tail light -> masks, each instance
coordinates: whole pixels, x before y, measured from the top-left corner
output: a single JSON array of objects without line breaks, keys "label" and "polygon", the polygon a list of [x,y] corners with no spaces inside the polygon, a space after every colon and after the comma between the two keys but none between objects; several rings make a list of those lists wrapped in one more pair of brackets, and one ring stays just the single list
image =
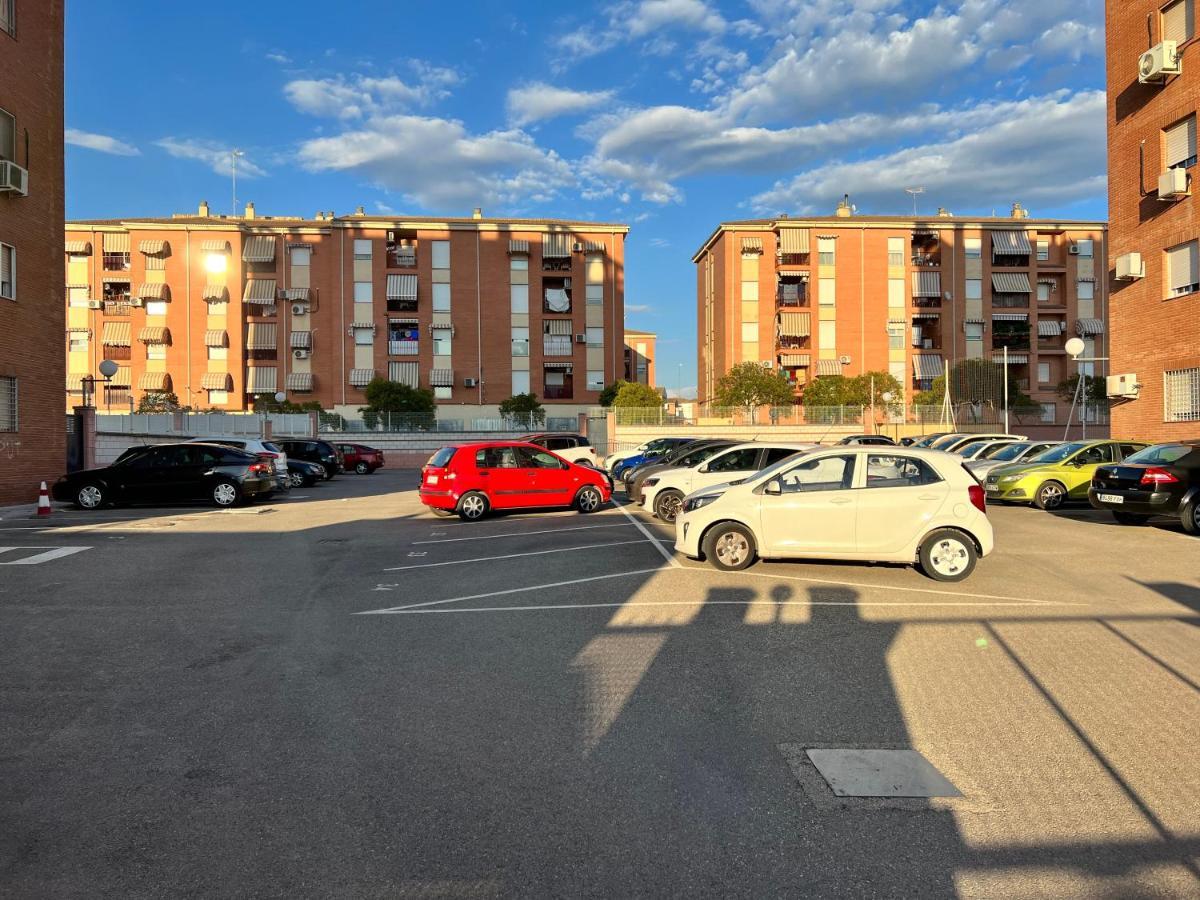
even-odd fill
[{"label": "tail light", "polygon": [[1168,471],[1164,469],[1156,467],[1149,467],[1143,473],[1140,484],[1144,486],[1157,486],[1178,483],[1179,479]]},{"label": "tail light", "polygon": [[275,459],[279,458],[279,454],[265,451],[263,452],[256,453],[256,456],[261,459]]},{"label": "tail light", "polygon": [[981,512],[986,513],[986,495],[982,486],[978,484],[969,486],[969,497],[971,504],[977,508]]},{"label": "tail light", "polygon": [[271,474],[271,467],[263,463],[253,463],[248,468],[248,472],[252,474],[256,473],[259,474]]}]

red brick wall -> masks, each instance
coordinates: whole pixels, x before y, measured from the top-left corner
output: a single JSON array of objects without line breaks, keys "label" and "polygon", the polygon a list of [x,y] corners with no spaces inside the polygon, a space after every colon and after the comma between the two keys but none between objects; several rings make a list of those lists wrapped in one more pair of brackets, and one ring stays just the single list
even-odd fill
[{"label": "red brick wall", "polygon": [[40,480],[52,481],[65,471],[65,426],[63,400],[66,345],[62,310],[64,305],[62,227],[64,212],[63,154],[63,0],[18,0],[16,37],[0,31],[0,107],[16,117],[18,163],[29,170],[29,195],[0,194],[0,241],[15,246],[17,253],[16,302],[0,299],[0,375],[18,378],[18,432],[0,432],[0,505],[35,500]]}]

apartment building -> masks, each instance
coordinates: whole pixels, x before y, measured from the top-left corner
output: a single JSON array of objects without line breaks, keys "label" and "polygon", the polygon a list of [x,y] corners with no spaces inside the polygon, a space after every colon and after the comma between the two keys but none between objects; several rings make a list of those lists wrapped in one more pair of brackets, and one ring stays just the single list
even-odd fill
[{"label": "apartment building", "polygon": [[[717,381],[735,364],[750,361],[783,371],[799,392],[811,378],[888,370],[905,388],[906,400],[930,386],[946,365],[966,359],[1003,360],[1005,349],[1018,385],[1042,405],[1044,423],[1065,421],[1068,408],[1056,395],[1056,384],[1076,371],[1065,350],[1066,339],[1078,335],[1086,341],[1086,357],[1104,356],[1106,345],[1106,279],[1097,275],[1096,260],[1105,260],[1105,223],[1033,219],[1017,204],[1008,217],[958,218],[942,210],[932,218],[857,216],[844,200],[833,217],[763,219],[720,223],[693,257],[697,270],[699,401],[711,402]],[[1101,363],[1081,363],[1090,373],[1100,372]]]},{"label": "apartment building", "polygon": [[61,476],[66,464],[66,438],[61,389],[65,352],[62,325],[61,240],[64,212],[63,70],[64,12],[63,0],[0,0],[0,505],[37,499],[38,482]]},{"label": "apartment building", "polygon": [[624,333],[625,346],[624,353],[624,372],[622,377],[629,382],[637,382],[651,386],[655,386],[655,346],[657,337],[655,333],[625,328]]},{"label": "apartment building", "polygon": [[204,202],[196,213],[169,218],[70,222],[65,229],[66,322],[71,334],[65,389],[73,398],[104,358],[118,362],[118,375],[100,389],[97,407],[117,411],[133,409],[146,393],[173,391],[183,405],[239,412],[280,391],[292,402],[318,401],[325,408],[352,414],[365,403],[364,387],[377,376],[433,391],[443,415],[448,407],[469,406],[481,415],[515,393],[535,392],[560,416],[595,404],[603,387],[623,373],[624,224],[485,218],[479,209],[469,218],[378,218],[359,211],[346,217],[322,212],[308,219],[261,216],[250,203],[240,217],[215,216]]},{"label": "apartment building", "polygon": [[1109,388],[1113,434],[1157,441],[1200,437],[1200,199],[1194,187],[1197,157],[1196,118],[1200,100],[1200,60],[1185,55],[1196,39],[1194,0],[1110,0],[1106,3],[1111,294],[1110,320],[1113,326]]}]

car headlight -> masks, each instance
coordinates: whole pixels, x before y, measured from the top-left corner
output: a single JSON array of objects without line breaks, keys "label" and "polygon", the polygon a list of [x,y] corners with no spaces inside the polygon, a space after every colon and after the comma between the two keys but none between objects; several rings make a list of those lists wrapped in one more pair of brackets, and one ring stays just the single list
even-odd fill
[{"label": "car headlight", "polygon": [[999,478],[998,481],[1000,483],[1010,484],[1020,480],[1021,476],[1017,475],[1008,475]]},{"label": "car headlight", "polygon": [[656,477],[652,477],[645,480],[643,484],[644,487],[653,487],[659,483],[660,479]]},{"label": "car headlight", "polygon": [[722,494],[706,494],[687,498],[684,503],[683,509],[685,513],[699,509],[710,504],[720,498]]}]

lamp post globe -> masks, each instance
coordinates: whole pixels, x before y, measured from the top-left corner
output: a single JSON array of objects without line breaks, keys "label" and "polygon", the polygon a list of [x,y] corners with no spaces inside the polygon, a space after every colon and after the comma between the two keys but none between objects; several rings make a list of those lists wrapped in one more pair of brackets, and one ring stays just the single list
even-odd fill
[{"label": "lamp post globe", "polygon": [[1083,353],[1086,347],[1085,343],[1080,337],[1075,337],[1068,340],[1065,345],[1065,349],[1068,354],[1073,357],[1078,357]]},{"label": "lamp post globe", "polygon": [[106,379],[111,379],[117,372],[119,367],[117,363],[109,359],[106,359],[99,363],[98,370]]},{"label": "lamp post globe", "polygon": [[277,402],[282,403],[286,400],[286,392],[279,391],[274,394],[274,398]]}]

